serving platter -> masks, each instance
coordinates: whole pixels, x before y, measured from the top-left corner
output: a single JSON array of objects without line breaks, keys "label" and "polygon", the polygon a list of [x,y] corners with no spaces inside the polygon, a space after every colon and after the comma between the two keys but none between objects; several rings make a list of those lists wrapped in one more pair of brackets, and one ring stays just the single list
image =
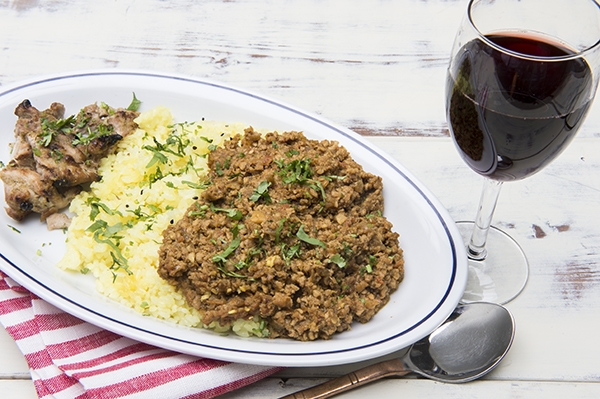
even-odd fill
[{"label": "serving platter", "polygon": [[[321,366],[351,363],[378,357],[406,347],[430,333],[450,315],[462,296],[466,282],[467,264],[464,246],[454,222],[438,200],[402,165],[362,137],[321,117],[275,99],[214,81],[157,72],[112,70],[94,70],[46,76],[2,87],[0,91],[0,160],[6,164],[10,158],[10,144],[14,139],[15,107],[27,98],[37,109],[44,109],[55,101],[65,104],[67,114],[73,114],[89,103],[104,102],[115,107],[127,107],[134,93],[142,102],[140,112],[161,105],[169,108],[177,121],[197,121],[203,119],[242,123],[259,128],[282,131],[301,130],[308,138],[336,140],[368,171],[383,177],[386,216],[399,234],[405,258],[405,278],[386,306],[367,324],[354,324],[350,331],[338,334],[329,340],[302,342],[285,339],[241,338],[233,334],[223,335],[199,328],[190,328],[143,316],[95,292],[93,277],[62,271],[57,265],[65,251],[65,234],[61,231],[49,231],[35,216],[19,223],[0,211],[0,269],[29,290],[55,306],[86,321],[127,337],[178,352],[227,361],[274,366]],[[0,203],[5,206],[3,195]]]}]

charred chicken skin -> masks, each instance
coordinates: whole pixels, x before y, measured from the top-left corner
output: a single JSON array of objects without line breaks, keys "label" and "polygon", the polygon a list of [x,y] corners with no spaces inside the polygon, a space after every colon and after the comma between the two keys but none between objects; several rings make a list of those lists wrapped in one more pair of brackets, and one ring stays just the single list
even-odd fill
[{"label": "charred chicken skin", "polygon": [[45,221],[50,217],[69,205],[72,199],[83,189],[84,185],[99,180],[98,169],[101,159],[110,153],[121,139],[137,129],[137,125],[134,120],[140,113],[122,108],[115,109],[105,104],[92,104],[85,107],[76,115],[65,118],[65,107],[59,103],[54,103],[46,110],[40,111],[33,106],[29,100],[25,100],[15,108],[15,114],[18,118],[14,129],[15,141],[12,147],[12,158],[8,164],[0,170],[0,178],[4,184],[6,212],[12,219],[21,220],[30,213],[40,214],[41,220]]}]

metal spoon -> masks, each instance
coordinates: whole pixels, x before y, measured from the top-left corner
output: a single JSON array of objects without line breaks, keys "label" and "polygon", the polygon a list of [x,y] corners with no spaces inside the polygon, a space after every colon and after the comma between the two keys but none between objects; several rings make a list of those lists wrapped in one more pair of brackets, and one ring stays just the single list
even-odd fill
[{"label": "metal spoon", "polygon": [[514,319],[510,312],[503,306],[491,303],[479,302],[458,306],[448,319],[428,336],[415,343],[403,357],[385,361],[369,366],[311,388],[286,396],[281,399],[314,399],[327,398],[361,385],[389,376],[402,376],[414,372],[431,379],[442,382],[459,383],[474,380],[490,372],[505,356],[513,342],[515,327]]}]

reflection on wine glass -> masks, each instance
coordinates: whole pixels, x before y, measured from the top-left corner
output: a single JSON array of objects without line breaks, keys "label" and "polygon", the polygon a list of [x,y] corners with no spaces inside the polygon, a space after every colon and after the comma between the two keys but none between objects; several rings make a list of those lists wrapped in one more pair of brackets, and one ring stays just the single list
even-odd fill
[{"label": "reflection on wine glass", "polygon": [[507,234],[490,225],[503,182],[523,179],[541,170],[561,153],[574,137],[584,121],[597,90],[600,65],[600,6],[595,0],[471,0],[455,40],[449,67],[446,89],[447,119],[458,152],[470,168],[484,177],[484,185],[475,222],[457,222],[465,241],[469,258],[469,280],[462,302],[485,301],[505,303],[519,295],[528,280],[528,262],[520,246]]}]

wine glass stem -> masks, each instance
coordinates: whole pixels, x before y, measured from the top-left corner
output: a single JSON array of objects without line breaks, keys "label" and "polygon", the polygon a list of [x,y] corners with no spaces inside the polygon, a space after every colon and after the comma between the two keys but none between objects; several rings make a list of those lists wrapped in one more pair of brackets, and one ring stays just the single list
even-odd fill
[{"label": "wine glass stem", "polygon": [[478,209],[471,238],[467,248],[468,257],[473,260],[480,261],[485,260],[487,253],[485,247],[489,230],[500,192],[503,182],[485,178]]}]

